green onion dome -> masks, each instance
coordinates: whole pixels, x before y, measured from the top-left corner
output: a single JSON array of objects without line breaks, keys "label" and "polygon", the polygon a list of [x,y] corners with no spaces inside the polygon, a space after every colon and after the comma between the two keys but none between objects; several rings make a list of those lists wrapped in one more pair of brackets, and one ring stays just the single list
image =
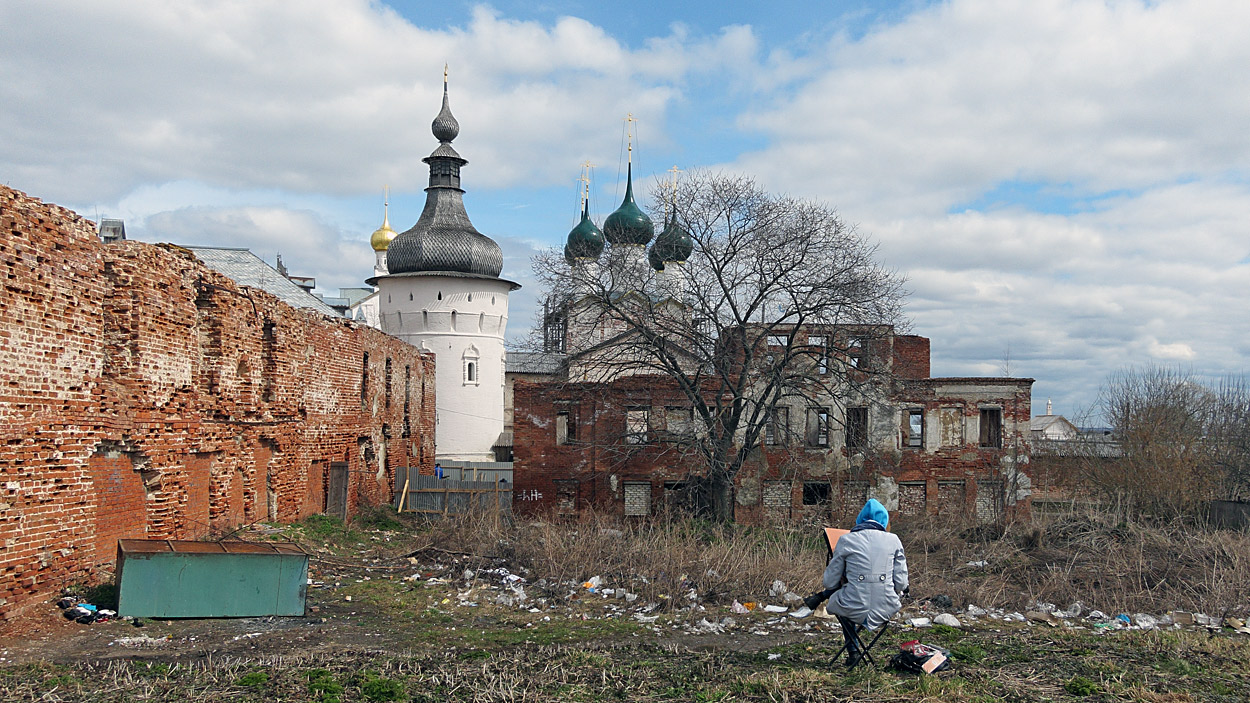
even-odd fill
[{"label": "green onion dome", "polygon": [[644,246],[649,243],[654,235],[654,226],[650,218],[636,205],[632,191],[632,164],[630,164],[627,177],[627,189],[622,205],[605,220],[603,233],[607,241],[614,245],[637,245]]},{"label": "green onion dome", "polygon": [[686,262],[693,250],[693,242],[688,232],[677,223],[675,216],[667,221],[665,226],[652,248],[652,254],[662,262]]},{"label": "green onion dome", "polygon": [[581,221],[571,230],[568,236],[565,248],[565,258],[571,265],[575,259],[598,259],[605,246],[605,238],[600,229],[590,220],[587,201],[584,205]]},{"label": "green onion dome", "polygon": [[656,247],[654,245],[648,253],[648,261],[652,268],[658,272],[665,270],[664,261],[660,258]]}]

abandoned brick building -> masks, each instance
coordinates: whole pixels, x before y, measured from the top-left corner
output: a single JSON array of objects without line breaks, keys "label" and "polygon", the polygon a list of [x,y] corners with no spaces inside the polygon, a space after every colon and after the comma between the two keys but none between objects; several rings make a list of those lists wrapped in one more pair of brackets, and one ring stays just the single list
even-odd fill
[{"label": "abandoned brick building", "polygon": [[[733,483],[734,519],[746,523],[831,520],[858,509],[867,497],[876,497],[898,515],[959,515],[989,520],[1007,510],[1027,509],[1030,490],[1026,436],[1029,428],[1032,378],[931,378],[929,339],[886,331],[866,346],[855,363],[871,364],[878,372],[853,396],[778,405],[761,439]],[[517,382],[514,390],[515,476],[516,508],[519,512],[573,514],[591,507],[631,518],[655,515],[686,499],[687,481],[704,459],[683,448],[682,436],[692,428],[691,402],[671,378],[653,375],[622,375],[600,383],[568,380],[568,371],[545,382]],[[820,344],[839,333],[835,328],[794,330],[800,342]],[[811,373],[828,373],[832,367],[816,363]]]},{"label": "abandoned brick building", "polygon": [[432,471],[434,416],[434,358],[398,340],[354,322],[290,306],[262,290],[242,285],[204,265],[192,252],[170,245],[99,241],[93,224],[72,212],[0,186],[0,270],[5,288],[0,300],[0,578],[0,617],[9,618],[67,583],[97,579],[114,559],[117,538],[189,539],[225,534],[235,527],[261,519],[294,520],[317,512],[351,515],[360,505],[389,502],[394,494],[394,468],[411,465]]}]

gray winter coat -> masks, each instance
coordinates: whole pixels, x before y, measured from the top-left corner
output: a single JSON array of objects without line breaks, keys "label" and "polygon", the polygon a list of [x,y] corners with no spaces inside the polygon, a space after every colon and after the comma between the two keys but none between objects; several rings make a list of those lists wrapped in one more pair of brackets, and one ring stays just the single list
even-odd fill
[{"label": "gray winter coat", "polygon": [[863,623],[871,630],[875,630],[887,621],[901,608],[900,595],[908,586],[908,573],[903,548],[897,536],[881,530],[863,529],[842,536],[824,573],[823,580],[825,588],[837,588],[845,576],[846,583],[831,596],[826,607],[829,614],[840,615],[858,623]]}]

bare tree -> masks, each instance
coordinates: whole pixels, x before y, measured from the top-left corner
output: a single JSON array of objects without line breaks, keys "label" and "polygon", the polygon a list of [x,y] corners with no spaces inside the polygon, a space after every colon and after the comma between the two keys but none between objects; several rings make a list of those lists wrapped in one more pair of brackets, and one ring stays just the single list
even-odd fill
[{"label": "bare tree", "polygon": [[[701,496],[700,502],[722,520],[732,517],[731,488],[735,476],[766,435],[775,431],[778,407],[827,407],[857,397],[882,369],[875,366],[874,346],[902,322],[903,278],[876,262],[876,248],[823,203],[766,193],[749,178],[695,171],[659,197],[655,214],[668,228],[679,227],[689,235],[689,255],[666,261],[659,245],[653,248],[650,266],[640,246],[610,246],[598,261],[567,261],[555,251],[536,257],[535,268],[566,324],[570,382],[605,382],[628,375],[653,375],[678,388],[691,407],[690,424],[677,444],[699,460],[690,478]],[[804,432],[826,432],[839,413],[811,414]]]},{"label": "bare tree", "polygon": [[1224,499],[1243,502],[1250,499],[1250,387],[1244,377],[1223,379],[1213,391],[1214,406],[1209,420],[1207,433],[1211,444],[1212,461],[1217,474],[1224,480],[1219,494]]},{"label": "bare tree", "polygon": [[1250,494],[1250,430],[1246,429],[1250,413],[1250,397],[1244,379],[1228,379],[1213,388],[1199,380],[1190,372],[1166,366],[1122,370],[1111,376],[1100,391],[1099,408],[1111,426],[1118,448],[1117,456],[1090,463],[1089,477],[1096,488],[1124,502],[1131,511],[1170,516],[1200,513],[1206,501],[1220,498],[1238,500]]}]

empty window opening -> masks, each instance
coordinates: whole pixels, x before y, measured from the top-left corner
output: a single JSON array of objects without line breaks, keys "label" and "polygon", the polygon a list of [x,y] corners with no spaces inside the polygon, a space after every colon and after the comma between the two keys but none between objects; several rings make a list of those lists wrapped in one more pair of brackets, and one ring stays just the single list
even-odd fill
[{"label": "empty window opening", "polygon": [[832,501],[832,485],[828,482],[804,482],[803,487],[803,505],[829,505]]},{"label": "empty window opening", "polygon": [[650,407],[635,407],[626,410],[625,425],[625,442],[631,444],[645,444],[648,440],[648,434],[650,419]]},{"label": "empty window opening", "polygon": [[565,445],[576,441],[577,435],[577,422],[576,417],[571,408],[566,406],[563,410],[557,410],[555,428],[557,445]]},{"label": "empty window opening", "polygon": [[998,448],[1002,447],[1002,413],[1001,408],[981,408],[980,413],[980,446]]},{"label": "empty window opening", "polygon": [[856,337],[848,338],[847,347],[847,355],[849,365],[854,368],[863,368],[862,360],[863,352],[863,339]]},{"label": "empty window opening", "polygon": [[829,446],[829,408],[812,408],[808,410],[807,433],[807,445],[816,446],[822,447]]},{"label": "empty window opening", "polygon": [[369,376],[369,356],[368,352],[364,352],[362,358],[361,386],[360,387],[360,400],[362,408],[366,407]]},{"label": "empty window opening", "polygon": [[809,346],[812,347],[812,353],[818,374],[828,374],[828,342],[827,337],[820,335],[815,336],[809,336]]},{"label": "empty window opening", "polygon": [[924,441],[924,412],[920,409],[910,409],[907,412],[906,438],[907,436],[906,446],[918,448],[923,447]]},{"label": "empty window opening", "polygon": [[785,444],[789,426],[789,407],[776,407],[769,411],[764,430],[766,444],[770,445]]},{"label": "empty window opening", "polygon": [[767,340],[768,347],[784,347],[788,346],[789,340],[789,335],[768,335]]},{"label": "empty window opening", "polygon": [[667,433],[673,436],[683,436],[689,434],[691,430],[693,422],[693,409],[688,407],[667,407],[665,411],[665,420]]},{"label": "empty window opening", "polygon": [[846,448],[851,449],[862,449],[867,446],[868,432],[868,407],[852,407],[847,409],[846,424]]}]

